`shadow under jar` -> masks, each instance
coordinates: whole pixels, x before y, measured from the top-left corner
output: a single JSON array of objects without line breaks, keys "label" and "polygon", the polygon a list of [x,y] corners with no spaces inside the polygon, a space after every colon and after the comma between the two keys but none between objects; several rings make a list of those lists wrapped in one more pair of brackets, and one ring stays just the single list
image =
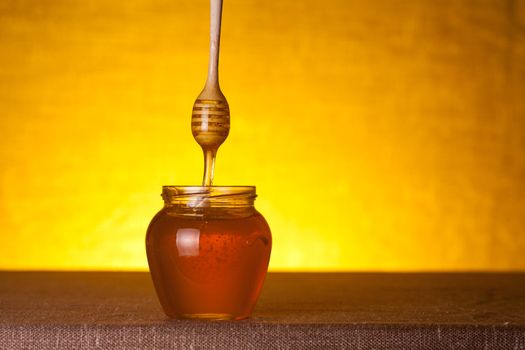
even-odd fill
[{"label": "shadow under jar", "polygon": [[237,320],[249,317],[256,303],[266,275],[271,251],[272,239],[270,229],[265,219],[254,207],[255,187],[248,186],[212,187],[164,186],[162,195],[165,204],[163,209],[153,218],[148,228],[146,238],[146,248],[150,272],[160,302],[166,314],[173,318],[221,319]]}]

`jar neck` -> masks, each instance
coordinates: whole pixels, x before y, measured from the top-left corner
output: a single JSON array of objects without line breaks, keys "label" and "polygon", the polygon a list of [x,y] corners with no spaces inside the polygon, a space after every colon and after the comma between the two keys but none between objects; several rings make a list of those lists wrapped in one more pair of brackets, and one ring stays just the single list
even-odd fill
[{"label": "jar neck", "polygon": [[163,186],[162,198],[164,199],[165,209],[176,215],[183,216],[203,216],[226,217],[240,217],[252,215],[255,211],[254,204],[256,194],[254,186],[212,186],[208,187],[194,186]]}]

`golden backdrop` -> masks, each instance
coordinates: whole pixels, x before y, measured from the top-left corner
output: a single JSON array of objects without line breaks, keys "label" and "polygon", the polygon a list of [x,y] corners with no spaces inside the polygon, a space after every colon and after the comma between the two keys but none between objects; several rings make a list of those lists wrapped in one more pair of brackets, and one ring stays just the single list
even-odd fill
[{"label": "golden backdrop", "polygon": [[[232,126],[230,136],[218,153],[216,185],[257,185],[257,206],[270,223],[274,237],[271,270],[414,270],[525,269],[525,1],[418,1],[282,0],[276,1],[224,0],[220,69],[221,86],[231,106]],[[191,109],[206,77],[208,41],[208,0],[48,1],[0,1],[0,269],[146,269],[144,238],[149,219],[161,208],[160,187],[167,184],[199,184],[202,174],[202,154],[190,131]]]}]

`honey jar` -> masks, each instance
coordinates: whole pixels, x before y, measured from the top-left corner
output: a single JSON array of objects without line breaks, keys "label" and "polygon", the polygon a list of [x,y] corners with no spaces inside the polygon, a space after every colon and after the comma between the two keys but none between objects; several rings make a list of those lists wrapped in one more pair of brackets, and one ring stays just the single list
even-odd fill
[{"label": "honey jar", "polygon": [[151,276],[160,302],[165,313],[172,318],[216,319],[237,320],[249,317],[257,301],[267,272],[272,244],[272,239],[270,229],[265,219],[254,207],[256,195],[255,187],[249,186],[208,187],[192,186],[164,186],[162,194],[164,206],[151,221],[146,234],[146,250]]}]

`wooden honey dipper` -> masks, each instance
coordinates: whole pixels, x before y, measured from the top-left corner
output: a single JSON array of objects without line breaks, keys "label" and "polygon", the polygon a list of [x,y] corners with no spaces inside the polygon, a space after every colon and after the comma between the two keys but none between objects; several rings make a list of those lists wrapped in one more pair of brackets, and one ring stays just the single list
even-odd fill
[{"label": "wooden honey dipper", "polygon": [[202,186],[212,186],[216,154],[219,147],[226,139],[229,133],[230,125],[230,117],[229,106],[225,97],[220,89],[218,79],[218,62],[220,39],[221,18],[222,8],[222,0],[210,0],[211,11],[210,22],[210,52],[207,81],[204,88],[194,103],[192,114],[192,133],[195,139],[202,149],[204,154],[205,167]]}]

